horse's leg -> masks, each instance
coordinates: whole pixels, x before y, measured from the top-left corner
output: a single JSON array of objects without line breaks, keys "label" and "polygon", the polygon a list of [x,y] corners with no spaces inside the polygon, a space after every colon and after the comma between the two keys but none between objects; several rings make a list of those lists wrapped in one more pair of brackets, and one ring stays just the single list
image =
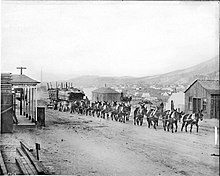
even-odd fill
[{"label": "horse's leg", "polygon": [[157,122],[158,121],[154,120],[154,125],[153,126],[155,130],[156,128],[156,126]]},{"label": "horse's leg", "polygon": [[165,121],[163,121],[163,126],[165,132],[166,130],[165,125]]},{"label": "horse's leg", "polygon": [[168,123],[166,119],[164,122],[164,131],[168,130],[167,129],[167,127]]},{"label": "horse's leg", "polygon": [[191,133],[192,132],[193,124],[194,123],[191,123],[190,132]]},{"label": "horse's leg", "polygon": [[197,122],[196,124],[197,130],[197,132],[198,134],[198,130],[199,126]]},{"label": "horse's leg", "polygon": [[187,127],[189,123],[187,122],[185,126],[185,132],[187,132]]},{"label": "horse's leg", "polygon": [[149,129],[152,125],[153,127],[152,120],[153,119],[149,119]]},{"label": "horse's leg", "polygon": [[117,114],[115,114],[114,117],[115,121],[117,121]]},{"label": "horse's leg", "polygon": [[175,132],[177,132],[178,125],[176,120],[175,124],[176,128]]},{"label": "horse's leg", "polygon": [[171,126],[172,134],[173,132],[173,128],[174,126],[172,121]]},{"label": "horse's leg", "polygon": [[167,130],[169,133],[170,122],[166,122],[168,123],[167,126]]},{"label": "horse's leg", "polygon": [[151,123],[149,118],[147,119],[148,123],[148,128],[150,128],[150,125]]},{"label": "horse's leg", "polygon": [[181,132],[183,130],[185,123],[185,122],[182,123]]}]

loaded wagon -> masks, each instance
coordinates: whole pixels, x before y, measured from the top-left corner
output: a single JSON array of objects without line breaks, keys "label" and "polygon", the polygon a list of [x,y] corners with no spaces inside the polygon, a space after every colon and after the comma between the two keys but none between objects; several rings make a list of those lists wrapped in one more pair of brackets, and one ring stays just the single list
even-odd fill
[{"label": "loaded wagon", "polygon": [[48,91],[50,102],[47,107],[57,109],[57,107],[58,103],[63,105],[71,103],[71,102],[83,100],[85,93],[81,90],[73,87],[63,88],[49,88],[48,86]]}]

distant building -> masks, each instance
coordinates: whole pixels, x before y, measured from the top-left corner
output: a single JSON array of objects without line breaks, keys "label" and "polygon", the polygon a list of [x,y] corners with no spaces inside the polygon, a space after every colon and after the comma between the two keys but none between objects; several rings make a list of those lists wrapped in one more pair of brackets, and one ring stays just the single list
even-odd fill
[{"label": "distant building", "polygon": [[165,93],[161,93],[162,96],[169,96],[169,95],[166,91]]},{"label": "distant building", "polygon": [[150,94],[148,93],[143,93],[141,97],[144,98],[150,98]]},{"label": "distant building", "polygon": [[185,91],[185,111],[186,113],[190,113],[199,112],[197,111],[203,109],[203,113],[205,118],[215,118],[219,119],[219,113],[220,99],[219,80],[195,80]]},{"label": "distant building", "polygon": [[113,89],[105,87],[103,87],[92,91],[92,101],[109,101],[107,102],[117,101],[119,102],[120,101],[121,93],[118,92]]},{"label": "distant building", "polygon": [[153,101],[157,100],[159,98],[155,97],[151,97],[149,98],[148,99],[148,100]]},{"label": "distant building", "polygon": [[179,112],[184,111],[185,105],[185,96],[184,92],[176,92],[178,93],[173,93],[169,98],[165,106],[166,110],[171,110],[171,101],[173,101],[174,107],[175,110],[176,108]]},{"label": "distant building", "polygon": [[92,100],[92,91],[93,91],[97,88],[83,88],[83,90],[85,94],[88,98],[90,100]]}]

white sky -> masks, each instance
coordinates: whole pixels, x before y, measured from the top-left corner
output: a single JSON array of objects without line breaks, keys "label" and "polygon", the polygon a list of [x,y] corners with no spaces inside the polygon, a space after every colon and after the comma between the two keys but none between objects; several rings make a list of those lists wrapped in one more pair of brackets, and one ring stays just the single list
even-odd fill
[{"label": "white sky", "polygon": [[175,70],[189,67],[210,59],[219,54],[219,7],[218,2],[127,2],[61,2],[9,2],[3,1],[1,14],[2,18],[2,37],[1,66],[2,72],[11,72],[14,74],[20,73],[16,66],[26,66],[28,69],[23,72],[36,79],[40,80],[41,67],[43,70],[43,78],[53,80],[69,78],[74,75],[126,76],[147,76],[169,72]]}]

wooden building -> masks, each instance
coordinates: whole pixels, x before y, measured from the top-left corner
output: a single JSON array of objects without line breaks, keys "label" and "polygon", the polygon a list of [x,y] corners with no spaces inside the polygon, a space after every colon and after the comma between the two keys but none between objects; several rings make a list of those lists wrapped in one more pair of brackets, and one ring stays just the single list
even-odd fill
[{"label": "wooden building", "polygon": [[19,114],[24,116],[28,118],[33,122],[37,122],[37,84],[41,82],[39,82],[23,74],[19,74],[21,75],[12,75],[12,79],[11,84],[12,82],[12,88],[14,91],[14,101],[17,106],[14,108],[15,114],[18,114],[17,109],[19,106]]},{"label": "wooden building", "polygon": [[190,113],[199,112],[197,111],[203,109],[204,118],[215,118],[219,119],[219,111],[220,99],[219,80],[195,80],[185,91],[185,111],[186,113]]},{"label": "wooden building", "polygon": [[105,87],[101,87],[103,88],[99,88],[93,91],[92,92],[92,99],[93,103],[95,101],[108,101],[106,102],[118,101],[119,103],[121,95],[121,94],[113,89]]},{"label": "wooden building", "polygon": [[1,73],[1,108],[0,125],[0,133],[12,133],[13,131],[13,102],[12,89],[11,78],[11,74],[9,73]]}]

